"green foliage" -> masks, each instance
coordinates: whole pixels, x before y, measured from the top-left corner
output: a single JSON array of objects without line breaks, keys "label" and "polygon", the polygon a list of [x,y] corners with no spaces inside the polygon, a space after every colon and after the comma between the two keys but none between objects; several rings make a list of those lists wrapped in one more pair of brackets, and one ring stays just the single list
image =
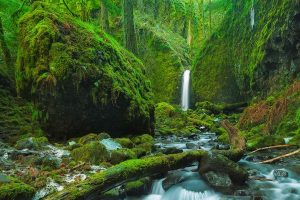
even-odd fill
[{"label": "green foliage", "polygon": [[11,177],[7,177],[9,182],[3,183],[0,180],[0,200],[13,200],[17,199],[28,200],[32,199],[33,196],[35,191],[34,188],[22,182],[15,178]]}]

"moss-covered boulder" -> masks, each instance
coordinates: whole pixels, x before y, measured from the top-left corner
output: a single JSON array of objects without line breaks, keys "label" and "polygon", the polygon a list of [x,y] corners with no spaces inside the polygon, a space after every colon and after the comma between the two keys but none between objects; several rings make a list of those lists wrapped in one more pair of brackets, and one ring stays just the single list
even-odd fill
[{"label": "moss-covered boulder", "polygon": [[35,3],[31,11],[22,18],[19,23],[20,33],[20,41],[16,74],[17,86],[18,93],[27,98],[33,99],[40,111],[39,116],[42,120],[44,129],[51,134],[58,137],[68,137],[75,134],[81,135],[93,132],[107,131],[116,135],[120,135],[127,132],[131,134],[145,132],[152,132],[153,111],[152,94],[149,82],[143,72],[143,64],[129,52],[125,50],[116,42],[97,27],[93,27],[73,18],[69,15],[60,12],[45,3]]},{"label": "moss-covered boulder", "polygon": [[120,143],[122,147],[127,148],[133,148],[135,146],[133,142],[128,138],[116,138],[115,141],[119,143],[119,145]]},{"label": "moss-covered boulder", "polygon": [[104,145],[99,142],[92,142],[80,147],[73,150],[72,150],[71,154],[74,159],[74,160],[78,161],[87,162],[93,164],[99,164],[104,161],[107,161],[108,157],[109,159],[109,154]]},{"label": "moss-covered boulder", "polygon": [[152,143],[154,142],[154,138],[150,135],[149,134],[145,134],[143,135],[137,136],[133,138],[132,139],[133,143],[138,144],[136,145],[147,143]]},{"label": "moss-covered boulder", "polygon": [[111,152],[109,162],[114,165],[117,164],[118,164],[124,161],[137,158],[136,154],[135,153],[135,152],[129,149],[117,149],[119,150],[114,150]]},{"label": "moss-covered boulder", "polygon": [[6,176],[2,174],[0,174],[0,200],[31,200],[33,197],[35,190],[30,186],[22,182],[15,178]]},{"label": "moss-covered boulder", "polygon": [[78,141],[79,144],[83,145],[91,142],[100,141],[100,139],[99,135],[93,133],[89,133],[91,134],[88,134],[80,138]]},{"label": "moss-covered boulder", "polygon": [[20,150],[25,149],[35,150],[39,150],[43,148],[47,145],[49,144],[48,139],[45,137],[40,137],[38,138],[32,137],[28,138],[18,140],[15,146],[15,148]]}]

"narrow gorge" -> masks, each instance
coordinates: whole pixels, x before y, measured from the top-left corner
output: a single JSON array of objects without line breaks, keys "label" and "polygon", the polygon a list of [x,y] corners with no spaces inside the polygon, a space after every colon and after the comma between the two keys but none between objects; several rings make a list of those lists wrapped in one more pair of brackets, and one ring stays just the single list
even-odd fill
[{"label": "narrow gorge", "polygon": [[0,0],[0,200],[300,200],[300,0],[242,0],[29,0]]}]

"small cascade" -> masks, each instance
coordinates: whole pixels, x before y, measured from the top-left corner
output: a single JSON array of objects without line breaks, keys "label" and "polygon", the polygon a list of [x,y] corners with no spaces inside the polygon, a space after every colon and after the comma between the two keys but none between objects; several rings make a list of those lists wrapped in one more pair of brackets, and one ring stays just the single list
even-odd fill
[{"label": "small cascade", "polygon": [[252,1],[252,5],[250,14],[251,22],[250,22],[252,30],[253,30],[255,23],[255,12],[254,5],[254,1]]},{"label": "small cascade", "polygon": [[162,183],[164,179],[162,179],[154,181],[153,186],[152,184],[152,189],[151,194],[156,194],[161,195],[165,193],[165,192],[162,186]]},{"label": "small cascade", "polygon": [[185,70],[184,74],[183,75],[182,89],[182,93],[181,102],[182,110],[187,111],[189,108],[189,98],[190,76],[190,70]]}]

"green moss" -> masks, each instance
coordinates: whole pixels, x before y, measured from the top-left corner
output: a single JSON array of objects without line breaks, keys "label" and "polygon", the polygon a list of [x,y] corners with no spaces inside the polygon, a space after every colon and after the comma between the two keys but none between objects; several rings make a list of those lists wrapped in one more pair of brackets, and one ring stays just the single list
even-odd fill
[{"label": "green moss", "polygon": [[22,99],[16,97],[9,91],[5,89],[0,89],[0,133],[3,140],[7,142],[14,143],[21,138],[33,136],[40,137],[38,136],[43,136],[43,132],[41,130],[38,122],[35,117],[36,113],[35,108],[32,104]]},{"label": "green moss", "polygon": [[199,110],[195,111],[190,110],[187,112],[183,112],[181,108],[177,106],[176,107],[164,102],[163,102],[156,105],[155,112],[156,132],[163,135],[173,134],[184,135],[188,135],[192,133],[198,132],[200,127],[204,126],[212,131],[220,132],[217,126],[214,122],[213,118]]},{"label": "green moss", "polygon": [[154,23],[150,16],[143,13],[136,12],[135,17],[136,25],[139,31],[140,47],[140,56],[145,64],[145,69],[148,77],[149,77],[155,98],[155,102],[166,102],[171,103],[178,99],[181,80],[183,70],[190,64],[189,52],[189,48],[185,39],[178,34],[175,33],[166,26],[158,26]]},{"label": "green moss", "polygon": [[[119,132],[129,129],[133,131],[150,131],[153,107],[152,93],[149,81],[143,72],[144,66],[134,55],[124,49],[114,40],[98,28],[74,18],[45,3],[36,2],[29,13],[23,16],[19,23],[20,31],[20,41],[16,74],[17,90],[20,95],[26,97],[33,97],[42,113],[41,117],[45,122],[45,129],[51,128],[51,134],[68,134],[69,130],[59,130],[65,127],[60,125],[59,117],[75,118],[76,114],[87,117],[81,119],[81,125],[75,123],[79,119],[67,120],[70,122],[75,121],[69,128],[78,129],[73,131],[83,133],[82,127],[92,127],[97,131],[105,130],[107,123],[116,117],[125,124],[119,128]],[[106,112],[106,109],[113,110],[115,114]],[[75,95],[73,99],[69,101],[70,94]],[[55,102],[55,106],[50,108],[51,102]],[[95,122],[99,118],[106,122]],[[58,113],[67,115],[58,117]],[[67,98],[68,105],[63,105]],[[73,110],[66,107],[73,105]],[[88,110],[87,105],[91,106]]]},{"label": "green moss", "polygon": [[82,137],[78,140],[78,143],[82,145],[92,142],[96,142],[100,140],[100,139],[99,135],[92,133],[89,134]]},{"label": "green moss", "polygon": [[[286,21],[292,16],[297,2],[294,0],[285,0],[278,2],[277,0],[263,1],[257,1],[254,3],[255,13],[255,28],[251,29],[249,17],[253,1],[248,0],[241,2],[235,2],[236,5],[228,11],[220,27],[208,41],[204,44],[204,48],[199,52],[199,56],[197,57],[192,71],[193,91],[196,101],[229,102],[237,102],[243,98],[251,98],[250,92],[257,92],[258,85],[254,85],[260,80],[254,75],[260,73],[260,67],[263,61],[266,56],[267,46],[271,38],[286,35],[287,25]],[[268,86],[278,88],[285,84],[278,84],[278,81],[273,80],[274,84]],[[281,79],[286,79],[286,76],[281,76]]]},{"label": "green moss", "polygon": [[134,151],[133,151],[129,149],[120,149],[116,150],[113,150],[111,153],[110,157],[109,162],[114,165],[117,164],[118,164],[124,161],[137,158],[137,157]]},{"label": "green moss", "polygon": [[115,141],[120,144],[123,146],[121,147],[128,148],[133,148],[134,147],[134,143],[128,138],[116,138]]},{"label": "green moss", "polygon": [[137,136],[133,138],[132,137],[132,142],[136,144],[152,143],[154,142],[154,138],[150,135],[146,134],[138,136]]},{"label": "green moss", "polygon": [[32,199],[33,196],[35,191],[32,187],[20,181],[15,178],[11,177],[7,177],[8,181],[9,182],[2,183],[0,179],[0,200],[28,200]]},{"label": "green moss", "polygon": [[32,137],[28,138],[18,140],[15,146],[16,149],[26,149],[39,150],[46,146],[48,143],[49,145],[48,139],[45,137],[40,137],[38,138]]},{"label": "green moss", "polygon": [[107,160],[109,156],[109,155],[105,147],[105,146],[98,142],[91,142],[81,147],[74,149],[71,153],[72,157],[77,161],[88,162],[92,164],[99,164],[99,163]]}]

